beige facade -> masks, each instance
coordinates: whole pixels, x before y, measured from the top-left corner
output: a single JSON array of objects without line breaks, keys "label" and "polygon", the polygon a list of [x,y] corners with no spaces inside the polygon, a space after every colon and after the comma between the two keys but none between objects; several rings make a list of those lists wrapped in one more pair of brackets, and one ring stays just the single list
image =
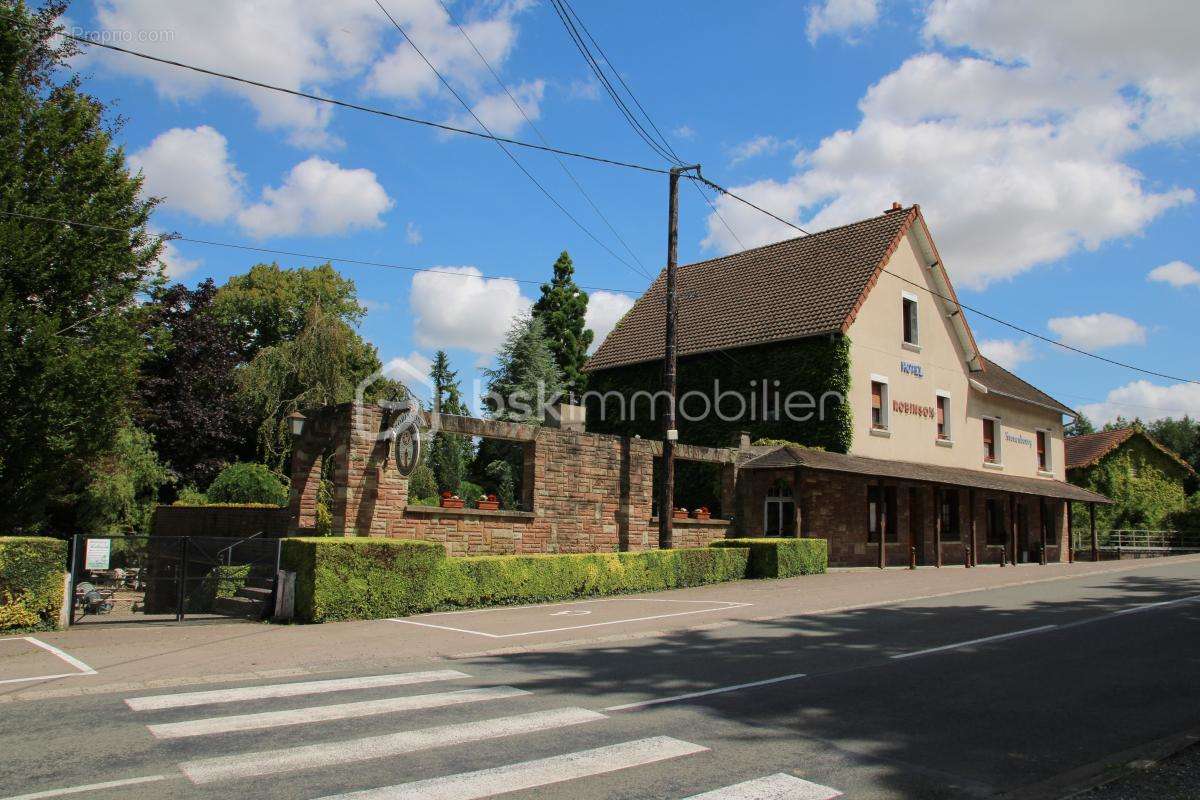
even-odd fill
[{"label": "beige facade", "polygon": [[[952,304],[938,296],[951,297],[948,283],[937,264],[936,254],[921,225],[914,225],[900,242],[858,310],[847,331],[851,344],[851,406],[855,427],[851,455],[987,471],[1016,476],[1065,480],[1062,411],[991,393],[972,376],[972,367],[979,368],[974,340]],[[985,460],[984,418],[994,419],[995,464]],[[873,419],[873,381],[882,385],[883,424]],[[945,397],[947,430],[938,437],[938,395]],[[1038,432],[1043,431],[1049,460],[1046,470],[1039,469]],[[908,325],[910,343],[906,341],[905,308],[915,306],[915,326]]]}]

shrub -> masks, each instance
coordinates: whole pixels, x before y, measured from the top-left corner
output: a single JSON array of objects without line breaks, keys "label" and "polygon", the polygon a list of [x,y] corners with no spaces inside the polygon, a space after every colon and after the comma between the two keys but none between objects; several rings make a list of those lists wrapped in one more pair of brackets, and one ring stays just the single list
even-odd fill
[{"label": "shrub", "polygon": [[362,538],[293,538],[283,540],[283,566],[296,572],[295,607],[297,619],[314,622],[394,617],[442,608],[548,601],[609,594],[679,588],[745,577],[750,550],[744,548],[702,548],[646,552],[446,558],[443,547],[436,542]]},{"label": "shrub", "polygon": [[0,630],[23,629],[52,629],[56,627],[63,600],[63,575],[66,564],[67,544],[64,540],[42,537],[0,537]]},{"label": "shrub", "polygon": [[173,505],[186,506],[203,506],[209,503],[208,497],[202,492],[192,486],[186,486],[178,492],[178,496]]},{"label": "shrub", "polygon": [[480,498],[484,497],[485,494],[481,486],[466,480],[462,480],[459,485],[458,496],[463,500],[466,507],[474,507]]},{"label": "shrub", "polygon": [[408,493],[410,498],[423,498],[436,497],[438,494],[436,481],[432,470],[427,464],[418,464],[413,470],[408,480]]},{"label": "shrub", "polygon": [[773,578],[826,572],[828,563],[828,540],[807,538],[737,538],[712,542],[710,546],[716,548],[749,548],[750,554],[748,576],[754,578]]},{"label": "shrub", "polygon": [[288,501],[288,492],[282,481],[263,464],[239,463],[228,466],[221,471],[209,487],[207,493],[208,500],[214,503],[258,503],[285,506]]}]

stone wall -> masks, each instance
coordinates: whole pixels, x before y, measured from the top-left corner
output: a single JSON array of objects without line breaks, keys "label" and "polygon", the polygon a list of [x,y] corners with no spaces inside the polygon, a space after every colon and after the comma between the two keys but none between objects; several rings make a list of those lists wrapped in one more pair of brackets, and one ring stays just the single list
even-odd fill
[{"label": "stone wall", "polygon": [[195,536],[243,538],[257,534],[270,538],[278,538],[287,535],[290,525],[291,514],[288,508],[256,506],[157,506],[154,511],[151,529],[154,536]]}]

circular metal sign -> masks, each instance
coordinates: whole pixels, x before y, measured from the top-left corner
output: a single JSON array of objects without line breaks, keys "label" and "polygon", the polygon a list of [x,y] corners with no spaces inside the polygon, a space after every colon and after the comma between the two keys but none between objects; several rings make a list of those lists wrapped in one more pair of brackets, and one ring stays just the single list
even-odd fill
[{"label": "circular metal sign", "polygon": [[408,477],[420,462],[421,450],[421,439],[419,431],[415,425],[411,425],[396,434],[395,441],[395,458],[398,471],[404,477]]}]

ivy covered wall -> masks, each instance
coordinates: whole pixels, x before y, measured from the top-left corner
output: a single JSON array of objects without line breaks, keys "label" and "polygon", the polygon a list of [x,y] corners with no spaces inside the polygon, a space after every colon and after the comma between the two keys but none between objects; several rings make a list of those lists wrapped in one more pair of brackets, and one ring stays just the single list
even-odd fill
[{"label": "ivy covered wall", "polygon": [[[849,403],[843,401],[850,391],[850,363],[849,340],[840,334],[758,345],[679,358],[677,395],[682,401],[677,423],[681,442],[712,446],[731,446],[738,431],[748,431],[753,439],[784,439],[844,454],[851,447],[852,423]],[[658,393],[662,387],[662,364],[657,361],[593,372],[589,379],[587,401],[589,431],[660,439],[662,402],[652,410],[647,393]],[[795,405],[791,416],[782,408],[790,393],[805,392],[812,397],[811,419],[799,420],[807,410]],[[763,383],[768,387],[767,416],[764,420]],[[775,419],[770,412],[777,404],[780,412]],[[621,414],[620,397],[625,399],[625,414]],[[798,404],[808,398],[793,397]],[[721,414],[716,413],[719,394]]]},{"label": "ivy covered wall", "polygon": [[[1096,508],[1097,526],[1100,530],[1117,529],[1165,529],[1173,527],[1169,516],[1184,509],[1188,502],[1185,484],[1190,475],[1184,468],[1141,436],[1135,435],[1091,467],[1068,471],[1068,481],[1103,494],[1116,501],[1114,505],[1101,505]],[[1086,524],[1087,510],[1081,503],[1074,510],[1076,525]]]}]

